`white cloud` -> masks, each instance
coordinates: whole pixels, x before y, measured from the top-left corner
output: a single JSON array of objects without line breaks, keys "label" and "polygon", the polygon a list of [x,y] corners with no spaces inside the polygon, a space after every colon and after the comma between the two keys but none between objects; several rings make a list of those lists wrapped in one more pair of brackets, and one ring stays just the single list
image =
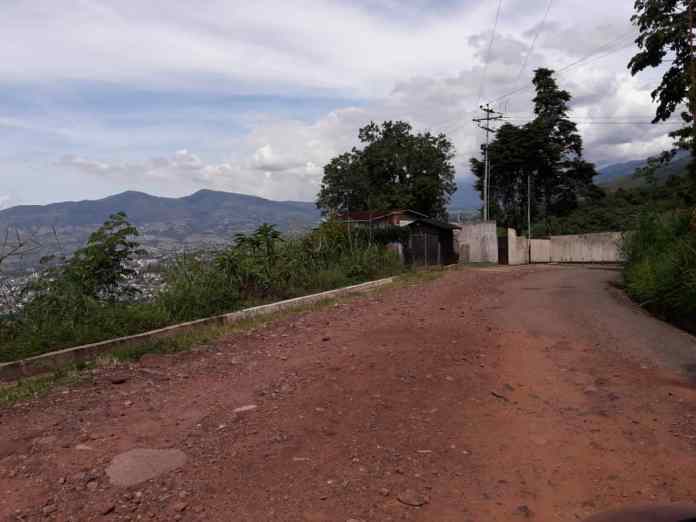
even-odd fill
[{"label": "white cloud", "polygon": [[[330,158],[356,145],[358,129],[371,120],[399,119],[411,122],[415,129],[446,133],[456,145],[458,174],[466,175],[468,158],[478,152],[483,135],[470,121],[478,112],[478,104],[529,85],[532,71],[540,65],[558,69],[609,43],[630,29],[631,2],[618,3],[609,9],[603,0],[568,0],[555,4],[524,70],[519,71],[546,7],[547,0],[505,0],[488,67],[484,67],[496,3],[479,0],[445,0],[436,6],[425,0],[362,0],[354,2],[303,0],[241,2],[202,0],[195,5],[174,0],[164,3],[133,0],[94,0],[69,3],[57,0],[50,2],[13,2],[4,7],[3,45],[0,49],[0,86],[39,87],[38,104],[25,114],[19,106],[5,113],[0,96],[0,131],[20,133],[0,142],[0,164],[21,154],[31,158],[51,152],[54,158],[72,151],[58,163],[63,170],[88,176],[94,191],[134,188],[167,195],[181,195],[202,187],[250,193],[278,199],[312,199],[318,189],[323,166]],[[577,67],[559,76],[559,83],[574,94],[573,114],[580,118],[650,121],[654,108],[649,95],[655,76],[630,77],[626,70],[630,48]],[[601,163],[647,156],[668,145],[666,126],[582,125],[588,158]],[[311,117],[280,116],[271,109],[234,113],[234,135],[225,126],[224,95],[232,93],[264,94],[283,99],[291,114],[303,112],[293,106],[312,97],[331,95],[352,99]],[[110,89],[165,94],[181,102],[158,112],[137,111],[121,98],[117,107],[101,107],[100,93]],[[69,91],[75,83],[93,89],[98,103],[67,108],[50,98],[53,87]],[[496,108],[521,118],[531,113],[531,88],[496,103]],[[192,93],[213,101],[201,110],[187,96]],[[220,99],[220,115],[213,106]]]},{"label": "white cloud", "polygon": [[14,206],[18,205],[19,203],[12,195],[8,194],[0,194],[0,211]]}]

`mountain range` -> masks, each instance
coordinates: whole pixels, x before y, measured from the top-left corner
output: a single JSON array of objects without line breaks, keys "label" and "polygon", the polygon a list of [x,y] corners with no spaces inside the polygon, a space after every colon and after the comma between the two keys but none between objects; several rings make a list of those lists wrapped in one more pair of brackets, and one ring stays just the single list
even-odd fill
[{"label": "mountain range", "polygon": [[[46,205],[17,206],[0,211],[0,231],[18,232],[41,246],[28,258],[14,260],[16,266],[35,265],[41,255],[59,250],[68,254],[83,245],[91,233],[102,224],[109,215],[121,211],[125,212],[130,220],[141,232],[140,242],[154,255],[221,245],[229,242],[236,233],[252,231],[263,223],[274,223],[283,233],[305,230],[320,222],[320,213],[313,202],[274,201],[254,196],[209,190],[201,190],[191,195],[179,198],[160,197],[130,190],[104,199],[57,203]],[[645,160],[637,160],[605,166],[594,181],[607,190],[640,186],[645,180],[633,178],[634,171],[645,164]],[[480,198],[473,186],[473,179],[461,177],[456,179],[458,188],[450,203],[451,212],[471,211],[480,208]],[[682,173],[689,160],[687,155],[681,154],[669,165],[658,172],[658,179],[665,181],[670,175]]]},{"label": "mountain range", "polygon": [[[614,191],[620,188],[627,189],[642,187],[645,183],[645,179],[634,177],[636,170],[643,167],[647,164],[647,160],[633,160],[631,161],[614,164],[609,165],[599,170],[599,174],[594,180],[596,184],[608,191]],[[681,150],[669,164],[658,169],[656,173],[658,183],[664,183],[672,176],[678,176],[684,173],[690,160],[690,156],[688,152]]]},{"label": "mountain range", "polygon": [[60,251],[69,254],[84,244],[90,234],[112,214],[121,211],[126,213],[130,222],[138,228],[141,234],[139,241],[155,256],[171,252],[215,246],[229,242],[236,233],[250,232],[263,223],[274,223],[283,233],[304,230],[318,223],[321,214],[313,202],[275,201],[247,195],[207,190],[201,190],[189,196],[178,198],[159,197],[139,192],[129,191],[102,199],[57,203],[46,205],[18,206],[0,211],[0,231],[10,230],[13,236],[18,230],[23,237],[41,246],[25,259],[13,259],[15,266],[34,266],[39,256]]}]

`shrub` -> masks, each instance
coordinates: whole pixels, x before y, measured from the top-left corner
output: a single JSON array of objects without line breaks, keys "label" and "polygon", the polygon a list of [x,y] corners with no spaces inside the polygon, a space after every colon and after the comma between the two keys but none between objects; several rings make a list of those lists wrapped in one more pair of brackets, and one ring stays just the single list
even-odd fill
[{"label": "shrub", "polygon": [[340,223],[326,222],[304,236],[284,239],[273,226],[264,224],[252,234],[235,236],[233,244],[220,251],[181,255],[160,267],[164,278],[163,288],[148,302],[137,302],[138,292],[131,284],[134,258],[142,252],[132,238],[138,231],[128,223],[125,214],[115,214],[105,223],[73,257],[45,270],[40,278],[25,289],[23,308],[11,316],[0,316],[0,361],[12,360],[57,349],[137,333],[169,324],[230,312],[247,306],[344,286],[399,272],[403,269],[397,255],[386,248],[383,243],[391,242],[396,235],[388,231],[379,234],[380,241],[361,229],[352,229]]},{"label": "shrub", "polygon": [[692,225],[693,213],[681,211],[662,214],[647,213],[642,216],[636,232],[627,235],[624,248],[627,261],[624,276],[628,293],[642,305],[667,318],[680,322],[687,322],[696,327],[696,236],[696,229]]},{"label": "shrub", "polygon": [[155,300],[155,304],[162,308],[166,317],[171,321],[187,321],[237,309],[241,303],[239,289],[235,281],[231,280],[228,274],[218,268],[213,262],[210,255],[201,255],[185,254],[178,257],[165,268],[164,287]]}]

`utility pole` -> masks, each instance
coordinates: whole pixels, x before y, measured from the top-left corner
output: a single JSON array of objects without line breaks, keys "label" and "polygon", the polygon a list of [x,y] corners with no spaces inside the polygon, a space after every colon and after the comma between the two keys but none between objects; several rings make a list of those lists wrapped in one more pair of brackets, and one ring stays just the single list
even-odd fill
[{"label": "utility pole", "polygon": [[481,118],[474,118],[473,121],[477,123],[478,127],[486,132],[485,160],[483,189],[484,203],[483,221],[488,221],[489,217],[489,203],[490,181],[490,162],[489,155],[490,133],[496,132],[491,127],[491,122],[502,119],[503,115],[490,108],[490,104],[480,106],[481,110],[486,114]]},{"label": "utility pole", "polygon": [[[692,118],[692,124],[694,128],[694,137],[692,138],[696,143],[696,70],[694,62],[694,37],[693,33],[694,23],[694,8],[693,6],[694,0],[689,0],[688,7],[688,31],[690,55],[689,56],[690,82],[691,84],[689,100]],[[692,143],[692,151],[696,150],[696,144]]]},{"label": "utility pole", "polygon": [[531,264],[532,262],[532,249],[531,242],[532,238],[531,221],[531,176],[532,175],[528,174],[527,178],[527,210],[528,232],[528,263]]}]

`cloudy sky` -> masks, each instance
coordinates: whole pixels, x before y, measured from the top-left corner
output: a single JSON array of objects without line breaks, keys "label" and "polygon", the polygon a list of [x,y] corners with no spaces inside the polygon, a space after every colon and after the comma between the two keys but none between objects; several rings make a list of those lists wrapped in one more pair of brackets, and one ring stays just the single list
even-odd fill
[{"label": "cloudy sky", "polygon": [[649,94],[659,77],[652,72],[632,79],[625,66],[633,51],[630,18],[634,0],[553,0],[544,24],[549,0],[503,0],[496,36],[488,53],[497,9],[497,0],[199,0],[4,0],[0,25],[4,41],[0,51],[0,206],[96,198],[126,190],[140,190],[160,195],[179,196],[204,188],[241,192],[276,199],[311,200],[316,194],[326,160],[354,146],[358,128],[371,120],[406,119],[417,128],[447,133],[457,146],[457,176],[468,176],[467,159],[478,151],[482,135],[471,122],[478,105],[520,88],[519,92],[495,105],[520,122],[530,113],[529,79],[535,67],[561,68],[591,55],[590,59],[558,76],[559,83],[574,94],[573,113],[581,124],[588,158],[600,164],[647,156],[668,146],[670,125],[623,125],[616,122],[650,122],[654,109]]}]

